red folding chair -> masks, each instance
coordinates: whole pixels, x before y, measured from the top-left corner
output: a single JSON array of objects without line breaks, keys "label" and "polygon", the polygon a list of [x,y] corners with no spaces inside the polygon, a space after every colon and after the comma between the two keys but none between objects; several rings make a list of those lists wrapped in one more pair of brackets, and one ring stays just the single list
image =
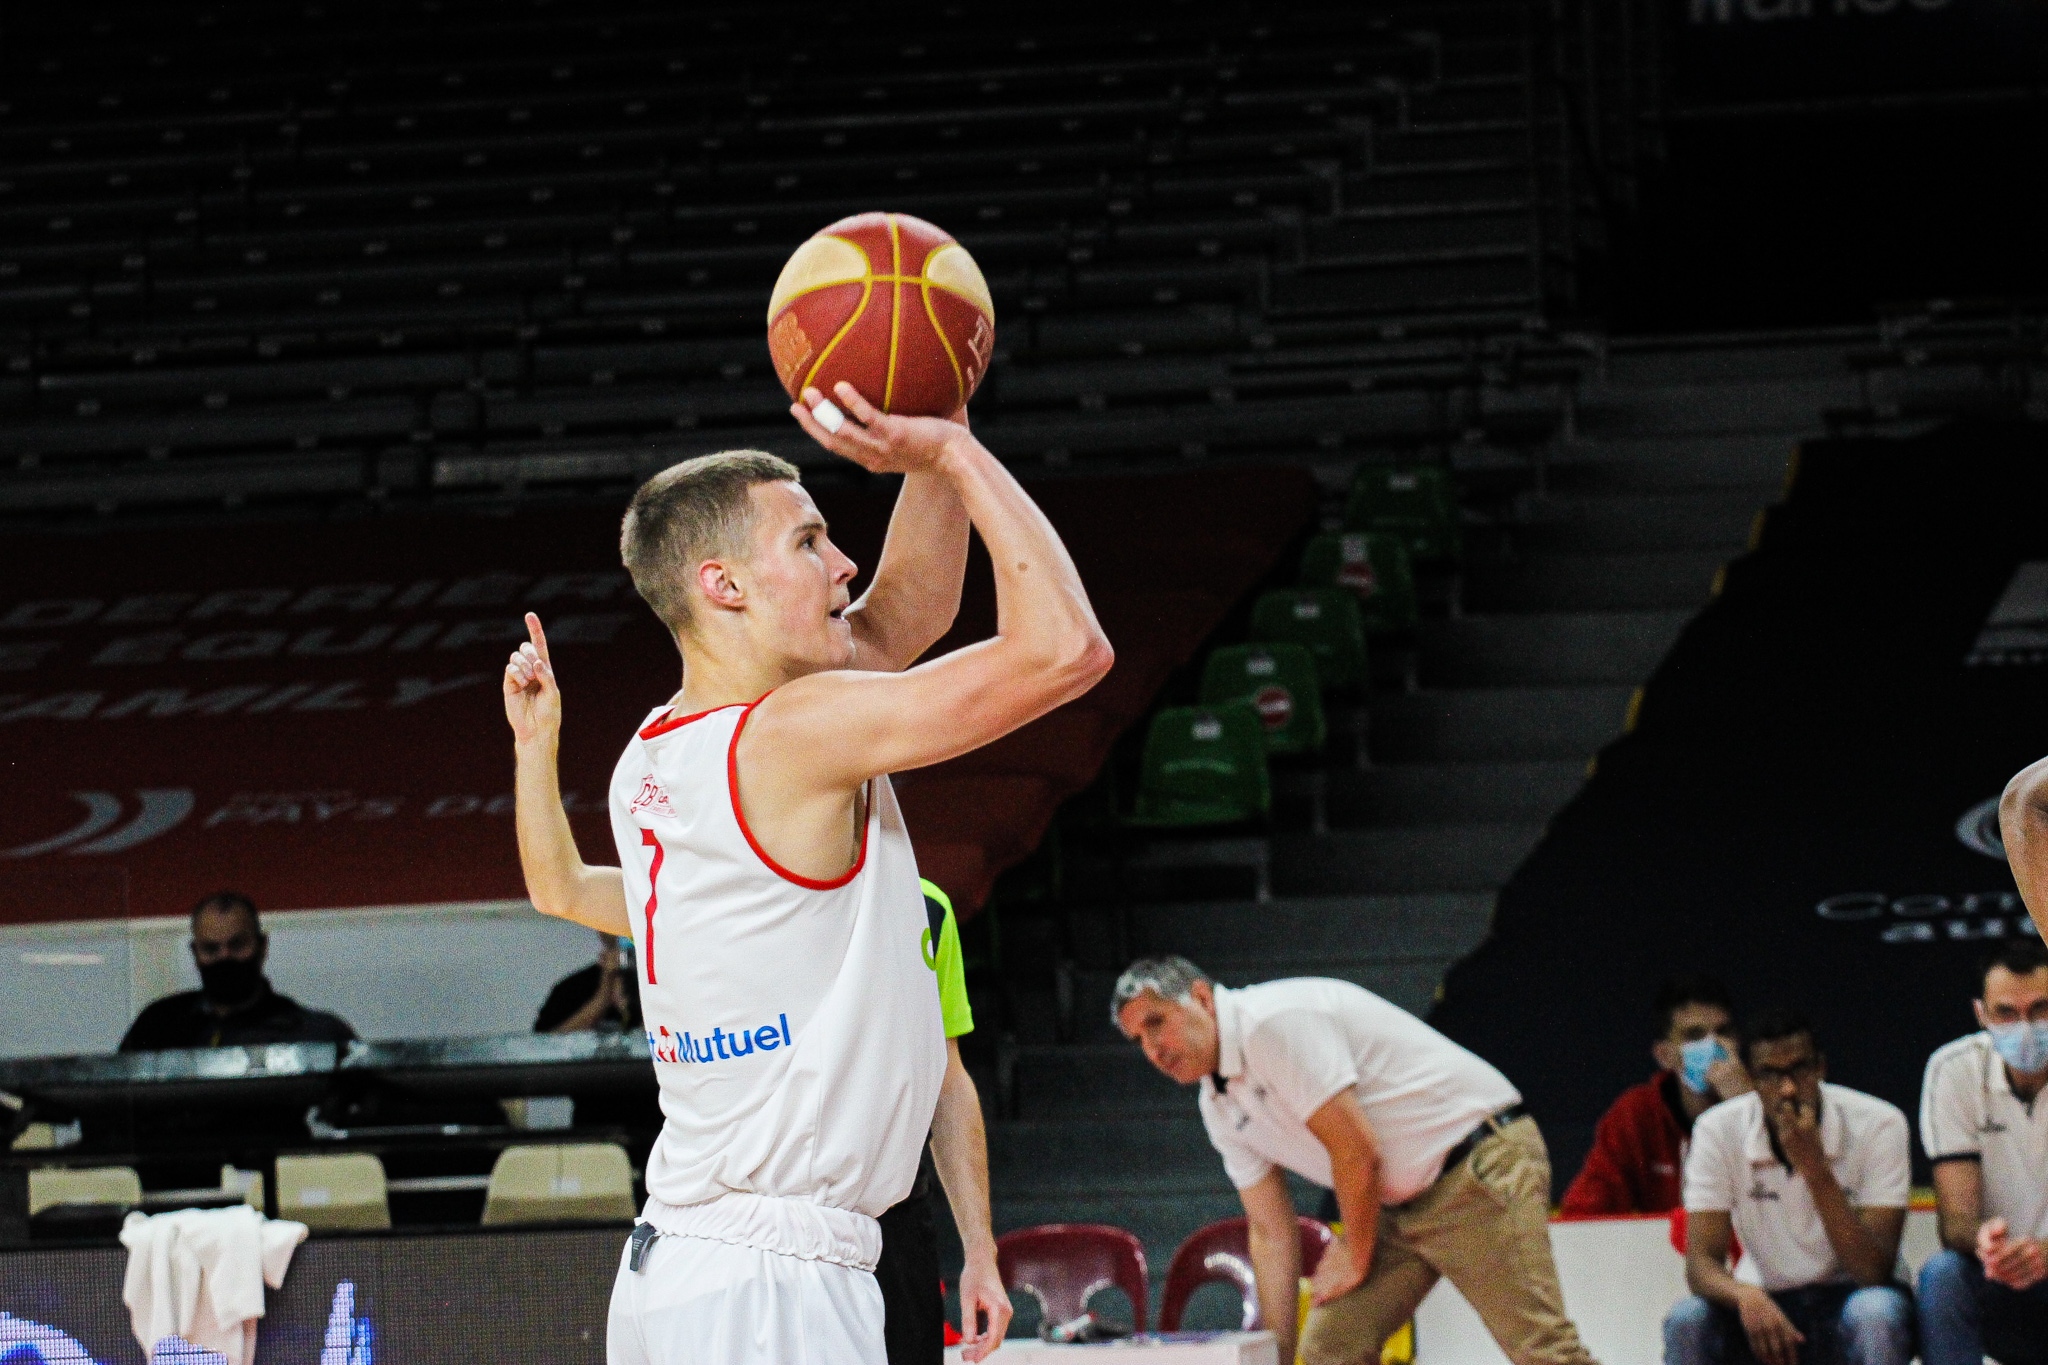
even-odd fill
[{"label": "red folding chair", "polygon": [[1142,1242],[1127,1230],[1103,1224],[1051,1224],[1012,1231],[996,1239],[999,1274],[1007,1290],[1029,1294],[1038,1302],[1043,1321],[1053,1324],[1068,1322],[1085,1312],[1089,1298],[1100,1290],[1113,1287],[1124,1291],[1135,1313],[1134,1328],[1143,1330],[1149,1309],[1147,1272]]},{"label": "red folding chair", "polygon": [[[1248,1243],[1248,1225],[1245,1217],[1234,1217],[1208,1225],[1193,1233],[1177,1248],[1169,1268],[1159,1316],[1159,1331],[1177,1331],[1189,1300],[1200,1286],[1210,1283],[1229,1283],[1239,1290],[1243,1303],[1243,1330],[1254,1330],[1262,1325]],[[1329,1227],[1316,1218],[1298,1215],[1303,1275],[1312,1274],[1335,1236]]]}]

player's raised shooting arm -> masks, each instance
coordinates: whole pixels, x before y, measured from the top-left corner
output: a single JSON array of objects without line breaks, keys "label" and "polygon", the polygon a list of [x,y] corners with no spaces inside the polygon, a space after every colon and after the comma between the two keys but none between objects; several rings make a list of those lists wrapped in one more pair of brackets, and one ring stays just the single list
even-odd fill
[{"label": "player's raised shooting arm", "polygon": [[795,410],[808,431],[824,445],[877,472],[928,468],[950,482],[989,550],[997,590],[996,635],[900,673],[829,672],[798,679],[772,693],[749,723],[742,742],[742,767],[749,753],[784,755],[795,761],[768,765],[789,774],[786,780],[762,773],[766,783],[810,790],[851,789],[871,776],[926,766],[980,747],[1088,691],[1113,664],[1113,656],[1074,565],[1054,528],[1006,468],[965,428],[939,419],[889,417],[875,411],[844,385],[838,400],[861,421],[828,434],[801,404]]},{"label": "player's raised shooting arm", "polygon": [[[959,609],[969,544],[969,519],[954,485],[934,470],[917,470],[906,474],[894,508],[881,554],[866,592],[844,613],[855,634],[855,669],[896,672],[909,667],[951,628]],[[965,409],[953,419],[965,425]]]},{"label": "player's raised shooting arm", "polygon": [[545,635],[536,614],[527,613],[530,641],[512,654],[502,683],[506,710],[515,738],[515,822],[522,869],[530,898],[538,911],[614,935],[631,934],[620,868],[584,864],[562,803],[557,767],[561,706],[560,693],[549,659]]},{"label": "player's raised shooting arm", "polygon": [[2021,895],[2038,930],[2048,938],[2048,758],[2042,758],[2012,777],[2001,798],[1999,814],[2001,836],[2007,859]]}]

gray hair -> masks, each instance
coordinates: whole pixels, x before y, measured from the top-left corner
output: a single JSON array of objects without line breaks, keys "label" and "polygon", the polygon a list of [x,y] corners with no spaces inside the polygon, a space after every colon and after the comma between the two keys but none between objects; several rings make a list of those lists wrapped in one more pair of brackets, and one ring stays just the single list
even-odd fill
[{"label": "gray hair", "polygon": [[1121,974],[1113,988],[1110,1011],[1112,1024],[1121,1030],[1121,1009],[1148,991],[1164,999],[1185,1003],[1192,1001],[1192,988],[1195,983],[1210,981],[1208,975],[1186,958],[1176,955],[1138,958]]}]

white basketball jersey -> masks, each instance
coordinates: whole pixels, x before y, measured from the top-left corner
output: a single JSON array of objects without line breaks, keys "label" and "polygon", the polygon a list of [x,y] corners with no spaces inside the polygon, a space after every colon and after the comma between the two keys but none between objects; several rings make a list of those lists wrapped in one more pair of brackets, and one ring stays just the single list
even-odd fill
[{"label": "white basketball jersey", "polygon": [[934,976],[919,943],[927,923],[912,847],[887,777],[869,783],[859,855],[845,877],[821,882],[781,870],[756,844],[739,805],[734,754],[752,705],[736,705],[680,718],[658,710],[625,749],[610,788],[610,807],[637,954],[636,977],[665,1123],[647,1164],[647,1220],[665,1230],[871,1269],[881,1244],[875,1217],[907,1196],[913,1183],[945,1070],[943,1028]]}]

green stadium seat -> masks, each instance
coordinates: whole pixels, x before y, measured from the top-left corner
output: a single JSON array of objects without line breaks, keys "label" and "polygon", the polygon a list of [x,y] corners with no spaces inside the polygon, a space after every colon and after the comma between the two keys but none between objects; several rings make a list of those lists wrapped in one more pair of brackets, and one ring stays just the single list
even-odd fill
[{"label": "green stadium seat", "polygon": [[1456,561],[1462,555],[1456,492],[1448,469],[1440,466],[1404,466],[1366,465],[1354,477],[1345,512],[1345,529],[1389,533],[1405,541],[1413,560],[1420,562]]},{"label": "green stadium seat", "polygon": [[1268,753],[1288,755],[1319,752],[1326,739],[1326,721],[1321,699],[1321,683],[1313,656],[1305,646],[1281,643],[1228,646],[1213,651],[1205,662],[1200,697],[1204,705],[1243,700],[1252,704],[1262,719]]},{"label": "green stadium seat", "polygon": [[1147,734],[1132,824],[1159,827],[1214,825],[1263,819],[1269,811],[1271,795],[1266,759],[1265,725],[1250,702],[1235,701],[1209,706],[1166,708],[1155,714]]},{"label": "green stadium seat", "polygon": [[1356,531],[1315,536],[1307,545],[1301,564],[1300,578],[1303,585],[1337,587],[1349,590],[1359,598],[1366,631],[1375,634],[1413,631],[1417,623],[1417,598],[1409,549],[1404,539],[1391,533]]},{"label": "green stadium seat", "polygon": [[1350,591],[1335,587],[1306,587],[1269,591],[1258,598],[1253,607],[1250,634],[1255,642],[1301,644],[1313,656],[1319,677],[1326,686],[1346,690],[1362,689],[1369,679],[1367,647],[1362,612],[1357,598]]}]

